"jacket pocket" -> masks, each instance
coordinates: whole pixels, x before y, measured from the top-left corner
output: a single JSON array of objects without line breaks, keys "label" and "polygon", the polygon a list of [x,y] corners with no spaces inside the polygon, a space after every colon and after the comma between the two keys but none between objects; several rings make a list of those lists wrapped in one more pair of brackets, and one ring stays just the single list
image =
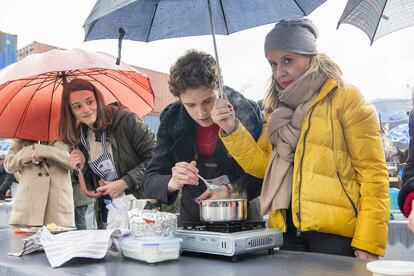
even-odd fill
[{"label": "jacket pocket", "polygon": [[59,196],[59,212],[62,213],[68,214],[69,213],[74,213],[74,208],[73,191],[72,187],[64,187],[66,188],[60,187]]},{"label": "jacket pocket", "polygon": [[347,191],[339,173],[340,172],[336,172],[337,177],[341,186],[341,188],[345,194],[350,204],[351,205],[354,212],[356,218],[358,215],[358,211],[357,206],[355,200],[353,200],[351,194]]},{"label": "jacket pocket", "polygon": [[31,186],[24,183],[19,183],[17,188],[17,192],[13,200],[13,209],[20,211],[25,211],[27,208],[27,203],[30,199],[26,196],[31,194]]}]

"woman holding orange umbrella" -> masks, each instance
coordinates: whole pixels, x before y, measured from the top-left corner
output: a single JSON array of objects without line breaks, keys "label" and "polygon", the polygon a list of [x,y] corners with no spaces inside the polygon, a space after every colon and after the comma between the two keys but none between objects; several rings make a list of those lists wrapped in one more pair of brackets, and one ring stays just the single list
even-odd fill
[{"label": "woman holding orange umbrella", "polygon": [[100,209],[98,223],[106,223],[106,211],[103,205],[112,199],[118,197],[124,193],[133,194],[138,198],[143,198],[141,186],[141,177],[151,156],[151,152],[154,144],[154,135],[137,115],[118,103],[105,106],[101,92],[90,82],[82,79],[74,79],[66,85],[62,95],[61,119],[59,125],[59,134],[62,141],[68,144],[77,146],[70,154],[70,161],[73,166],[79,166],[83,171],[88,183],[93,183],[94,187],[98,187],[96,192],[105,196],[103,200],[99,200]]},{"label": "woman holding orange umbrella", "polygon": [[[115,58],[105,53],[93,53],[78,49],[70,50],[52,50],[45,53],[30,55],[0,71],[0,137],[28,139],[38,141],[54,141],[59,139],[59,125],[62,102],[63,85],[74,79],[80,78],[93,82],[93,87],[99,89],[103,99],[100,104],[107,103],[120,102],[126,106],[132,111],[140,116],[144,116],[154,109],[154,97],[149,78],[145,76],[132,67],[125,64],[115,65]],[[70,136],[67,140],[79,145],[80,138],[77,119],[73,119],[70,107],[67,100],[65,109],[67,115],[63,121],[63,129],[69,124],[75,122],[71,129],[75,136]],[[135,166],[147,158],[148,153],[144,146],[134,151],[130,149],[130,143],[124,145],[121,140],[121,146],[116,146],[116,152],[121,149],[124,153],[129,150],[127,158],[119,157],[123,160],[129,160],[135,156],[139,156],[142,160],[137,158]],[[99,111],[97,116],[99,121],[102,115],[106,124],[110,119],[105,112]],[[137,126],[143,123],[131,115],[127,115],[125,120],[136,121]],[[132,170],[132,166],[123,166],[122,177],[128,170]],[[143,136],[152,141],[153,137],[147,130]],[[130,178],[140,178],[133,170],[130,174]],[[124,128],[128,133],[127,138],[133,129]],[[120,109],[113,105],[111,110]],[[120,126],[114,127],[110,129],[120,129]],[[124,114],[124,112],[115,112],[115,114]]]}]

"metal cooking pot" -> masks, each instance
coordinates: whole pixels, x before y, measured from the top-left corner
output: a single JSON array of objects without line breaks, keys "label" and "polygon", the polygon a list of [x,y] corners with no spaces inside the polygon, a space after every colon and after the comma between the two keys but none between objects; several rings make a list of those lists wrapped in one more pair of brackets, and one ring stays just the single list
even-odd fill
[{"label": "metal cooking pot", "polygon": [[205,222],[213,222],[236,221],[242,221],[247,219],[247,199],[218,199],[216,200],[203,200],[199,202],[200,208],[200,219]]}]

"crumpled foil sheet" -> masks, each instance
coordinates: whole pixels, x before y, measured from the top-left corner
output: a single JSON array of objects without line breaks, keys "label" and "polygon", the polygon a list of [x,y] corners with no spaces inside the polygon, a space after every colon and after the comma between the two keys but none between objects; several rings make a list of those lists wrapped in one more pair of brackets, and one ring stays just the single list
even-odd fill
[{"label": "crumpled foil sheet", "polygon": [[175,232],[177,228],[177,216],[174,214],[165,212],[161,212],[156,210],[143,210],[133,209],[128,212],[130,223],[130,228],[132,235],[136,238],[172,238],[175,236]]}]

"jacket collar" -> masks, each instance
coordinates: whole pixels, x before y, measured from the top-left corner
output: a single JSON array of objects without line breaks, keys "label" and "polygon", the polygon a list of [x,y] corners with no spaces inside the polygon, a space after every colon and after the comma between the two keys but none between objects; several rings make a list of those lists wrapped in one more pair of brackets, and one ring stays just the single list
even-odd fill
[{"label": "jacket collar", "polygon": [[316,96],[312,102],[309,107],[309,110],[315,105],[327,97],[334,94],[337,89],[341,89],[341,87],[337,82],[337,81],[331,78],[328,78],[324,83],[321,88],[319,92]]},{"label": "jacket collar", "polygon": [[[196,122],[192,119],[183,106],[183,105],[178,101],[167,106],[160,115],[160,120],[161,122],[158,131],[158,135],[161,137],[169,137],[175,140],[187,135],[194,135],[196,126]],[[236,116],[244,126],[252,135],[257,140],[261,133],[262,129],[262,115],[257,104],[252,101],[247,99],[241,94],[229,87],[225,86],[224,91],[228,99],[234,108]]]},{"label": "jacket collar", "polygon": [[195,123],[192,119],[188,114],[185,109],[179,101],[178,101],[171,104],[164,109],[160,116],[160,120],[161,122],[158,131],[158,135],[164,137],[164,136],[173,138],[174,140],[178,140],[182,137],[194,134],[195,128]]},{"label": "jacket collar", "polygon": [[[112,131],[111,132],[111,128],[108,128],[104,131],[106,131],[106,142],[108,142],[112,145],[115,145],[115,138]],[[86,140],[87,138],[89,128],[87,125],[83,124],[81,125],[82,129],[82,133],[84,136]],[[94,132],[96,142],[101,142],[102,134],[102,132]]]}]

